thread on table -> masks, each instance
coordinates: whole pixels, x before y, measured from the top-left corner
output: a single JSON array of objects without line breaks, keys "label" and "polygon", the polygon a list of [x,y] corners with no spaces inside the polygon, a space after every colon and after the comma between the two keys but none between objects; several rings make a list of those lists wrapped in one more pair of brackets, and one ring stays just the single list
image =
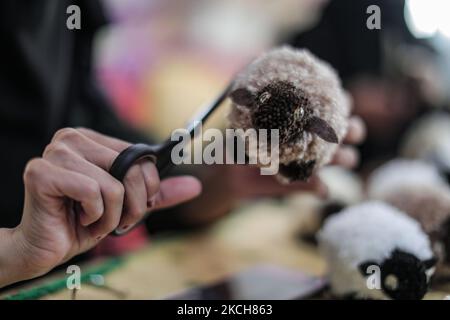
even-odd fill
[{"label": "thread on table", "polygon": [[[3,300],[35,300],[43,297],[50,294],[66,289],[66,277],[61,279],[55,280],[35,287],[30,289],[25,290],[21,290],[17,293],[9,295],[3,298]],[[86,272],[81,275],[81,283],[89,283],[92,275],[105,275],[111,272],[125,263],[125,259],[121,257],[116,257],[106,261],[98,266],[91,268]],[[72,297],[76,298],[76,293],[72,291]]]}]

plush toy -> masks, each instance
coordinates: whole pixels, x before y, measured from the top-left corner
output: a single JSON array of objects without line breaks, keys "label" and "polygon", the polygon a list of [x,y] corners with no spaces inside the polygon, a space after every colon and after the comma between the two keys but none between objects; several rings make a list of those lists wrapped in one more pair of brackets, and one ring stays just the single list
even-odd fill
[{"label": "plush toy", "polygon": [[318,237],[320,249],[327,261],[329,267],[330,287],[333,294],[338,297],[348,297],[366,299],[421,299],[426,294],[435,263],[435,259],[432,252],[429,239],[416,221],[397,209],[383,202],[373,201],[349,207],[327,219]]},{"label": "plush toy", "polygon": [[384,201],[389,203],[407,214],[418,221],[431,240],[433,250],[439,261],[437,265],[436,274],[436,278],[450,278],[450,189],[443,178],[435,167],[429,164],[416,160],[394,160],[376,169],[369,179],[368,186],[368,194],[370,198]]},{"label": "plush toy", "polygon": [[[305,180],[310,177],[314,170],[330,162],[339,142],[341,142],[347,130],[350,107],[349,98],[342,88],[340,81],[335,71],[327,64],[319,60],[306,50],[298,50],[286,46],[269,51],[258,58],[236,77],[230,95],[232,102],[232,109],[229,117],[230,127],[236,129],[279,129],[279,153],[280,169],[278,177],[284,182],[288,182],[296,180]],[[247,148],[248,157],[258,153]],[[259,144],[257,148],[268,148],[264,144]]]}]

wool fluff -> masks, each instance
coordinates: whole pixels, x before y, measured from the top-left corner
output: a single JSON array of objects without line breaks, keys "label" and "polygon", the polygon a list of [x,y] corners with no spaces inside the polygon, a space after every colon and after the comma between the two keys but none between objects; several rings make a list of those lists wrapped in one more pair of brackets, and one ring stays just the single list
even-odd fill
[{"label": "wool fluff", "polygon": [[[347,131],[350,108],[350,99],[343,89],[336,73],[328,64],[315,57],[307,50],[300,50],[285,46],[267,52],[255,60],[237,76],[233,85],[230,96],[233,103],[229,117],[229,126],[234,129],[279,129],[280,134],[279,155],[280,171],[278,176],[285,182],[307,179],[314,170],[330,162],[339,142],[343,139]],[[259,149],[266,148],[268,152],[272,152],[262,140],[257,144],[247,144],[246,149],[247,155],[251,158],[258,154],[252,145]]]},{"label": "wool fluff", "polygon": [[381,202],[374,201],[352,206],[327,219],[318,237],[320,249],[328,263],[331,289],[336,296],[344,296],[352,294],[359,298],[388,298],[383,290],[372,289],[368,287],[366,279],[360,271],[359,266],[364,263],[371,261],[380,264],[391,256],[396,249],[412,255],[422,262],[433,258],[429,240],[418,223],[394,207]]}]

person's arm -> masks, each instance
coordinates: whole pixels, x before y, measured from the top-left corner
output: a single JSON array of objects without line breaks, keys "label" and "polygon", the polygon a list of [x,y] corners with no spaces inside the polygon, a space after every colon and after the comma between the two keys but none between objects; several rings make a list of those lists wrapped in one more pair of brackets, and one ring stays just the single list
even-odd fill
[{"label": "person's arm", "polygon": [[22,270],[24,265],[24,261],[22,260],[22,256],[20,247],[19,242],[17,239],[17,233],[15,229],[11,229],[1,228],[0,231],[0,288],[16,282],[18,282],[27,278],[26,270]]}]

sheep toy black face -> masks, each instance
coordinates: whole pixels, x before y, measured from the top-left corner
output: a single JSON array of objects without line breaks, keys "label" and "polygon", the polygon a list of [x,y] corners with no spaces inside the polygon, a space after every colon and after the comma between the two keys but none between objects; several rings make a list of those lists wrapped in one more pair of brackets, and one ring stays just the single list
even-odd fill
[{"label": "sheep toy black face", "polygon": [[319,246],[328,263],[331,292],[338,297],[349,297],[367,299],[421,299],[427,291],[429,280],[433,273],[436,260],[431,249],[430,241],[417,222],[401,211],[383,202],[373,201],[349,207],[327,219],[319,235]]},{"label": "sheep toy black face", "polygon": [[[254,61],[242,72],[235,79],[230,95],[233,104],[228,118],[231,129],[278,129],[279,137],[279,149],[277,153],[280,168],[278,176],[281,182],[290,182],[296,180],[305,180],[311,176],[314,170],[330,162],[339,142],[344,138],[347,129],[350,110],[350,99],[343,89],[336,73],[329,65],[321,61],[305,50],[299,50],[288,47],[272,49]],[[246,149],[248,156],[255,151]],[[257,147],[269,149],[267,145],[263,145]],[[256,163],[260,164],[257,158]]]},{"label": "sheep toy black face", "polygon": [[[301,138],[304,131],[315,134],[324,140],[331,143],[338,143],[338,138],[334,130],[327,122],[316,116],[314,116],[305,93],[284,81],[278,81],[268,85],[255,94],[244,88],[240,88],[235,90],[231,93],[231,97],[234,103],[245,106],[251,110],[252,125],[256,129],[275,129],[279,130],[280,144],[293,143]],[[304,180],[311,175],[316,162],[314,159],[306,162],[293,161],[285,165],[281,163],[280,168],[280,173],[295,180]]]},{"label": "sheep toy black face", "polygon": [[316,116],[314,116],[305,93],[284,81],[278,81],[268,85],[254,95],[248,90],[244,88],[237,89],[231,93],[231,99],[237,104],[246,106],[252,110],[252,119],[253,127],[257,129],[279,129],[280,144],[294,142],[301,137],[302,131],[307,131],[311,133],[316,134],[324,140],[333,143],[338,143],[338,139],[334,130],[327,122]]},{"label": "sheep toy black face", "polygon": [[363,276],[368,276],[371,274],[366,272],[370,266],[379,266],[381,273],[381,288],[386,295],[392,299],[397,300],[418,300],[423,298],[427,291],[428,287],[429,270],[435,266],[436,262],[435,257],[425,261],[420,260],[412,254],[397,249],[393,251],[390,257],[379,264],[375,262],[367,262],[360,264],[359,268]]}]

